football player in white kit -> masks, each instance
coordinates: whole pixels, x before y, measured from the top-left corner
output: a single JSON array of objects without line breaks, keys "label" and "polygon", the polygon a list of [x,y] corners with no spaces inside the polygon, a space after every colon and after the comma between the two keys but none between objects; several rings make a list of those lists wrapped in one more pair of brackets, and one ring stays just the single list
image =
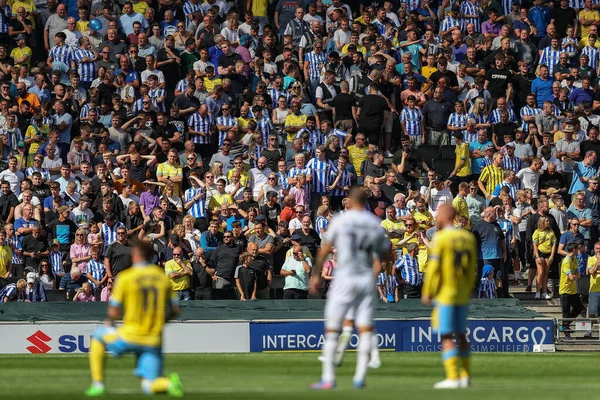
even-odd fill
[{"label": "football player in white kit", "polygon": [[354,388],[363,388],[370,358],[373,329],[373,305],[375,297],[375,279],[381,268],[381,260],[390,255],[389,242],[380,226],[380,220],[373,214],[365,210],[367,195],[360,187],[353,187],[349,194],[350,208],[345,214],[336,216],[332,219],[324,236],[315,264],[315,271],[310,283],[310,292],[317,293],[321,284],[321,270],[325,260],[334,246],[337,250],[337,263],[335,281],[329,292],[325,308],[325,341],[323,345],[322,380],[310,386],[314,389],[326,390],[335,388],[335,354],[344,319],[350,310],[354,310],[354,319],[359,338],[356,369],[353,381]]}]

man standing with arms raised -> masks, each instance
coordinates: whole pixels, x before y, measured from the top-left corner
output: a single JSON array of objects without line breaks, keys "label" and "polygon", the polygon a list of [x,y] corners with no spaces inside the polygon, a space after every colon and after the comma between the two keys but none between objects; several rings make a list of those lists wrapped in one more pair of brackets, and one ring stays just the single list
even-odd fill
[{"label": "man standing with arms raised", "polygon": [[325,342],[323,346],[323,365],[321,381],[310,386],[312,389],[327,390],[335,388],[335,369],[334,362],[338,339],[344,319],[349,311],[353,311],[354,319],[360,340],[358,348],[357,364],[353,382],[355,388],[363,388],[371,351],[371,340],[373,333],[373,309],[375,277],[381,269],[381,260],[389,255],[391,250],[388,241],[379,225],[381,221],[365,209],[367,194],[358,187],[353,187],[349,194],[350,207],[348,211],[335,217],[329,225],[316,259],[314,272],[310,284],[310,292],[317,293],[321,284],[321,271],[326,258],[333,248],[337,249],[338,265],[336,272],[335,283],[329,291],[325,311]]}]

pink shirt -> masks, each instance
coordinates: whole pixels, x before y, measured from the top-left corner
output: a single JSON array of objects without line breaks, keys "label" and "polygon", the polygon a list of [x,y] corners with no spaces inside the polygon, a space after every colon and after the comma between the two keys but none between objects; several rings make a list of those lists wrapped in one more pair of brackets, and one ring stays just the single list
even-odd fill
[{"label": "pink shirt", "polygon": [[[91,246],[88,244],[84,244],[82,245],[73,243],[71,246],[70,251],[70,255],[71,259],[76,258],[80,258],[85,257],[90,255],[91,250]],[[79,267],[82,273],[86,273],[87,271],[86,265],[87,261],[79,262],[75,266]]]},{"label": "pink shirt", "polygon": [[91,292],[90,295],[86,295],[85,292],[79,292],[81,293],[77,294],[76,299],[77,302],[95,302],[96,300],[93,294]]},{"label": "pink shirt", "polygon": [[112,297],[111,293],[108,289],[108,287],[104,287],[101,292],[101,300],[102,302],[106,302],[110,301],[111,297]]},{"label": "pink shirt", "polygon": [[304,188],[299,189],[297,186],[293,186],[288,193],[294,197],[297,205],[301,205],[307,207],[310,205],[309,202],[309,192],[307,186],[302,187]]}]

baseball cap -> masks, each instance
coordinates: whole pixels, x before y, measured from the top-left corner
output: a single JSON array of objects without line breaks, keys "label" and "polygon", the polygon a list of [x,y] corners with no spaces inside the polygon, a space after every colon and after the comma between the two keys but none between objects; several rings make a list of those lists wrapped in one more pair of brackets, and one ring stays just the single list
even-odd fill
[{"label": "baseball cap", "polygon": [[15,39],[16,41],[21,40],[27,40],[27,36],[23,34],[20,34],[15,37]]},{"label": "baseball cap", "polygon": [[30,272],[26,275],[26,279],[27,283],[35,283],[36,279],[36,275],[38,275],[34,272]]},{"label": "baseball cap", "polygon": [[51,245],[60,245],[60,243],[58,239],[53,239],[51,243]]},{"label": "baseball cap", "polygon": [[506,147],[510,147],[515,148],[516,146],[515,147],[515,142],[508,142],[510,143],[506,143],[505,146]]},{"label": "baseball cap", "polygon": [[22,147],[22,148],[26,147],[26,143],[22,140],[20,140],[19,142],[18,140],[17,147]]},{"label": "baseball cap", "polygon": [[302,237],[299,233],[295,233],[291,235],[291,240],[297,241],[302,239]]},{"label": "baseball cap", "polygon": [[58,207],[57,212],[60,214],[61,213],[70,211],[70,208],[67,206],[62,206]]},{"label": "baseball cap", "polygon": [[491,150],[492,150],[495,148],[491,145],[487,145],[484,149],[484,151]]},{"label": "baseball cap", "polygon": [[241,46],[245,46],[248,42],[250,38],[250,35],[246,34],[244,35],[242,35],[239,39],[239,43]]},{"label": "baseball cap", "polygon": [[254,219],[258,222],[264,222],[266,219],[264,215],[259,215]]}]

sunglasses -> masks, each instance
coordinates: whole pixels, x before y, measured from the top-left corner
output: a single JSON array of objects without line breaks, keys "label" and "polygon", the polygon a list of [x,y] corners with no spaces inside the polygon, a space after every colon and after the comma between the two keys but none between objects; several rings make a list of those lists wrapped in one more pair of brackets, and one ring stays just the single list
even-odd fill
[{"label": "sunglasses", "polygon": [[406,227],[410,227],[415,226],[414,224],[405,224]]},{"label": "sunglasses", "polygon": [[173,253],[173,256],[176,257],[180,257],[181,255],[181,253]]},{"label": "sunglasses", "polygon": [[232,238],[232,236],[231,235],[228,235],[224,236],[224,238]]}]

